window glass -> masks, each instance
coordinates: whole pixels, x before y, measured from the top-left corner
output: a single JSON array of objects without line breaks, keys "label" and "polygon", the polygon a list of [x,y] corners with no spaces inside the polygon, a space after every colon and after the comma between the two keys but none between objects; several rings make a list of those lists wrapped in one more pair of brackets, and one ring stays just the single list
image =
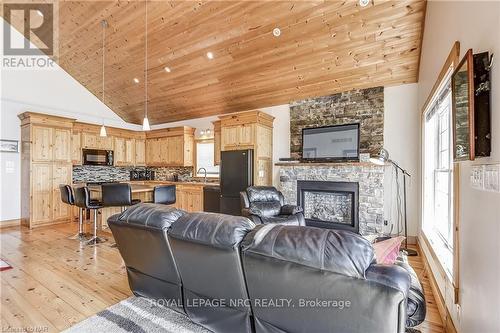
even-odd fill
[{"label": "window glass", "polygon": [[423,229],[436,253],[439,253],[440,260],[447,271],[452,275],[453,269],[452,251],[453,247],[453,234],[452,197],[453,193],[452,184],[452,149],[451,84],[449,77],[436,94],[436,98],[426,110],[424,128],[424,165],[424,172]]},{"label": "window glass", "polygon": [[219,177],[219,166],[214,165],[214,144],[213,140],[208,142],[196,142],[197,147],[196,152],[196,166],[197,170],[196,175],[199,176],[204,176],[204,172],[202,169],[200,172],[200,168],[205,168],[207,172],[207,177]]}]

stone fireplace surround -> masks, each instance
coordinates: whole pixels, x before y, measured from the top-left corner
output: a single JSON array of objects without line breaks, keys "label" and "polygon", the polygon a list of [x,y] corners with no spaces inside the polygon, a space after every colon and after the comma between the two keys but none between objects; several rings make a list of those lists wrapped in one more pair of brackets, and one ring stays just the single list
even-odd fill
[{"label": "stone fireplace surround", "polygon": [[375,233],[375,227],[377,216],[383,219],[384,208],[383,204],[384,192],[383,186],[384,182],[384,168],[368,162],[355,162],[351,163],[277,163],[276,165],[279,169],[279,188],[282,192],[285,198],[285,203],[290,204],[297,204],[297,180],[318,181],[351,182],[355,182],[359,183],[359,232],[363,235],[371,234]]}]

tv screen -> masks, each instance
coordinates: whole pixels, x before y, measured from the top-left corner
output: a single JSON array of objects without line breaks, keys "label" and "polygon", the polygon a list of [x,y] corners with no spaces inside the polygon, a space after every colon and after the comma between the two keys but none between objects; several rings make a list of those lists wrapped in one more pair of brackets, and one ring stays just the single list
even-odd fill
[{"label": "tv screen", "polygon": [[359,123],[340,125],[312,128],[304,128],[302,131],[302,143],[303,159],[316,160],[359,160]]}]

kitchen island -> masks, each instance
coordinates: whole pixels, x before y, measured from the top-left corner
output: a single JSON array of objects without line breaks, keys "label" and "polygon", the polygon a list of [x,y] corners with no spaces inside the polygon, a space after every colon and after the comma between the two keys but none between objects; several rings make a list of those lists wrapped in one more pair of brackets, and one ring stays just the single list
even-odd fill
[{"label": "kitchen island", "polygon": [[[182,182],[151,180],[147,180],[143,181],[127,181],[131,184],[132,198],[135,199],[139,199],[143,202],[152,202],[154,187],[164,185],[176,185],[176,203],[171,206],[190,212],[203,211],[204,206],[203,201],[203,190],[205,186],[218,186],[218,183],[210,182],[200,182],[190,181]],[[121,212],[121,207],[105,207],[99,210],[98,222],[102,230],[109,231],[107,224],[107,219],[111,216]],[[92,199],[100,200],[102,195],[101,185],[89,185]]]}]

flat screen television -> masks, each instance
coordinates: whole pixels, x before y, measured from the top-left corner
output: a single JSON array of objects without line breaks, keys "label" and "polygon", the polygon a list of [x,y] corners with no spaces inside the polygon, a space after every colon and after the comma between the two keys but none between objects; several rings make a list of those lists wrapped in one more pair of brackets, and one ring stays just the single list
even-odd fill
[{"label": "flat screen television", "polygon": [[338,125],[312,128],[304,128],[302,131],[302,159],[310,161],[359,161],[359,148],[360,126],[359,122],[350,124]]}]

